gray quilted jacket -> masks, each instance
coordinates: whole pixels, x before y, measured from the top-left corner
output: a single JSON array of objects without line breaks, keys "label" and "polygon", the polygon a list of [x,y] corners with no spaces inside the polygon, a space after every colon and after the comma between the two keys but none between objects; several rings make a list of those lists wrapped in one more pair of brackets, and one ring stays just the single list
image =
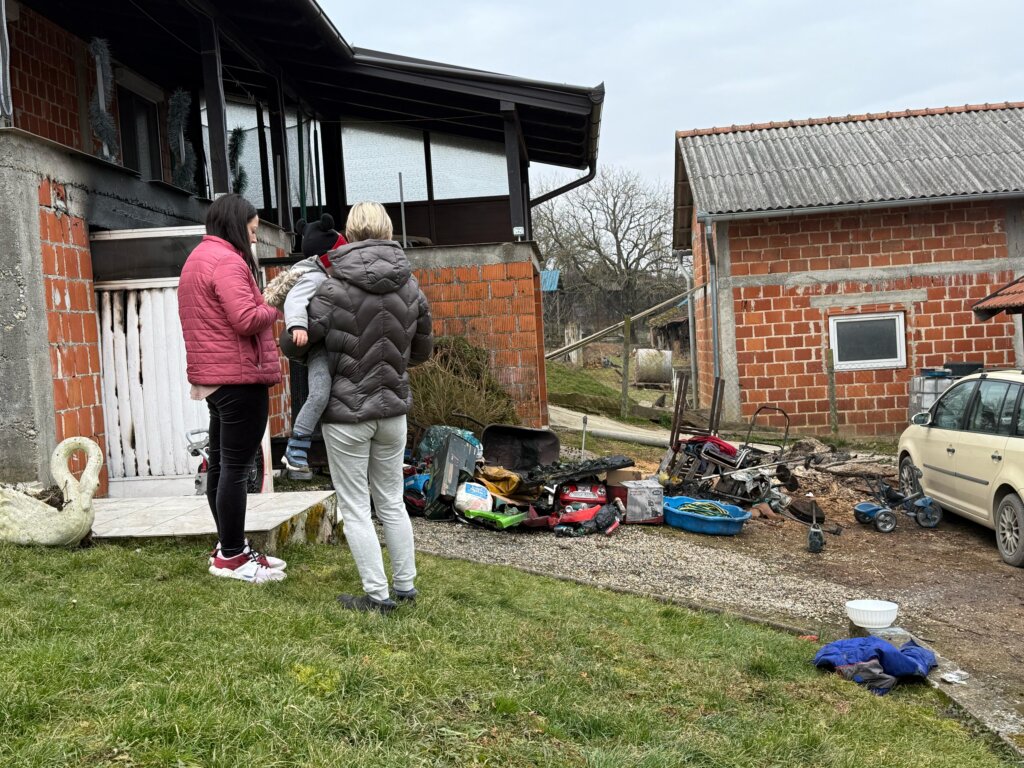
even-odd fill
[{"label": "gray quilted jacket", "polygon": [[420,289],[404,252],[395,241],[367,240],[345,245],[333,252],[330,276],[318,288],[308,307],[310,345],[322,340],[326,347],[332,379],[330,400],[322,418],[324,423],[359,423],[408,413],[412,400],[407,369],[428,359],[433,349],[432,324],[429,303]]}]

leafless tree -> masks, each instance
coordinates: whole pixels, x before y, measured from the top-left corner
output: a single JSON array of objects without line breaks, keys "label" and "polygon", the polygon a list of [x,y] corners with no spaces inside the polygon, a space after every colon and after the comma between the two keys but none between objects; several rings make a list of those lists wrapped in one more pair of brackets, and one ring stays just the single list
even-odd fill
[{"label": "leafless tree", "polygon": [[[620,319],[625,314],[634,314],[681,291],[680,263],[671,250],[671,197],[667,186],[648,183],[636,173],[626,169],[605,166],[593,180],[533,209],[533,233],[549,268],[562,270],[565,304],[582,324],[591,328],[608,318]],[[550,188],[564,183],[565,179],[550,179],[543,186]]]}]

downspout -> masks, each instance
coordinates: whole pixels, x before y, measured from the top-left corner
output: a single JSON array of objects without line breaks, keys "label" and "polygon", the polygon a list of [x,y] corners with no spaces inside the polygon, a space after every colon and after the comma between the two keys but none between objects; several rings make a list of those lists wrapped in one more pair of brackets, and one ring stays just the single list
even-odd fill
[{"label": "downspout", "polygon": [[592,180],[597,174],[596,161],[591,163],[587,174],[560,187],[543,194],[538,197],[533,199],[528,202],[529,207],[532,208],[545,202],[561,195]]},{"label": "downspout", "polygon": [[705,226],[705,241],[708,254],[709,266],[709,281],[711,292],[712,335],[713,371],[713,375],[716,380],[721,377],[721,370],[719,340],[718,296],[716,255],[713,231],[713,221],[709,215],[698,216],[698,220]]}]

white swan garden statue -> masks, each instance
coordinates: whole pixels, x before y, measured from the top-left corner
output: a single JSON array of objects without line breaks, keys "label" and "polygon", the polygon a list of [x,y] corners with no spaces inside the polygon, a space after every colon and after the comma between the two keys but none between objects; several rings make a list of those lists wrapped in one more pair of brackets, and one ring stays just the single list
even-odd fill
[{"label": "white swan garden statue", "polygon": [[[94,519],[92,500],[98,486],[103,457],[101,450],[95,442],[85,437],[74,437],[63,440],[55,449],[51,457],[50,471],[62,493],[65,501],[63,508],[58,510],[44,502],[16,490],[0,487],[0,541],[21,544],[34,544],[52,546],[75,546],[90,532]],[[72,455],[79,450],[86,452],[88,459],[80,482],[70,473],[68,463]]]}]

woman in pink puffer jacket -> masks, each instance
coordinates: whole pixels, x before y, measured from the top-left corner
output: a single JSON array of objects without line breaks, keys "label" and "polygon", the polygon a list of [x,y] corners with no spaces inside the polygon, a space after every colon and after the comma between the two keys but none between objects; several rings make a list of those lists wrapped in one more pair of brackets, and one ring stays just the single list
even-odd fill
[{"label": "woman in pink puffer jacket", "polygon": [[210,574],[255,583],[284,580],[284,561],[252,551],[245,538],[246,478],[268,423],[269,387],[282,379],[272,327],[279,311],[265,304],[256,281],[257,267],[253,251],[259,219],[253,206],[239,195],[231,194],[218,198],[210,207],[206,221],[206,235],[185,261],[178,288],[179,313],[186,347],[187,373],[194,399],[206,399],[210,411],[207,497],[219,534],[219,543],[210,560]]}]

